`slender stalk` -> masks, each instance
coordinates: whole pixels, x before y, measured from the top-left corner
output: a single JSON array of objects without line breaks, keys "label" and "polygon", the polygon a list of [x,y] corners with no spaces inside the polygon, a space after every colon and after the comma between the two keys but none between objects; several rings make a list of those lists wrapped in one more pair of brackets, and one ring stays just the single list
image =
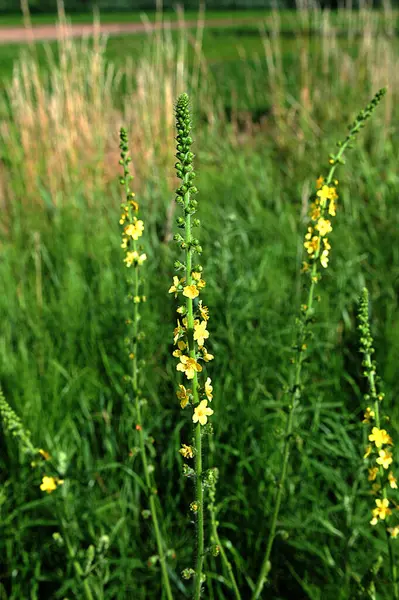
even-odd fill
[{"label": "slender stalk", "polygon": [[[197,556],[196,561],[194,589],[194,598],[199,600],[201,593],[202,577],[204,554],[204,518],[203,495],[202,470],[202,450],[201,427],[200,423],[194,426],[195,442],[195,473],[196,511],[196,521],[197,543],[196,550]],[[191,213],[189,210],[191,198],[190,195],[190,172],[186,172],[183,177],[183,185],[189,187],[184,195],[185,219],[185,276],[186,286],[191,286],[193,282],[192,277],[192,243],[193,237],[192,232]],[[192,298],[186,297],[187,326],[188,354],[191,359],[196,360],[196,352],[194,340],[194,323],[193,302]],[[195,405],[199,403],[198,386],[198,377],[196,371],[194,374],[192,391],[193,397],[193,401]]]},{"label": "slender stalk", "polygon": [[[315,287],[319,280],[318,269],[322,248],[321,242],[322,234],[320,233],[316,238],[317,245],[313,254],[313,263],[310,271],[309,284],[306,302],[301,308],[301,316],[297,329],[296,342],[294,346],[297,352],[293,377],[293,382],[289,391],[290,397],[288,407],[288,417],[286,421],[283,451],[283,458],[279,477],[266,550],[257,582],[251,600],[259,599],[271,567],[270,558],[276,533],[278,518],[281,506],[285,480],[287,472],[291,446],[292,435],[295,422],[295,412],[300,402],[302,382],[302,365],[304,361],[307,347],[306,342],[309,334],[308,327],[313,320],[314,308],[313,309]],[[351,127],[349,133],[344,142],[338,144],[339,150],[336,155],[330,155],[330,169],[323,187],[329,187],[332,182],[336,168],[340,164],[344,164],[343,156],[346,149],[351,146],[352,140],[364,125],[364,123],[371,115],[385,93],[384,89],[378,92],[365,110],[361,111]],[[318,222],[325,221],[324,217],[327,212],[327,206],[320,201]]]},{"label": "slender stalk", "polygon": [[208,478],[210,486],[209,495],[210,499],[209,506],[209,510],[211,518],[212,539],[216,545],[212,549],[215,556],[220,553],[222,560],[229,575],[231,586],[235,596],[236,600],[241,600],[241,597],[231,564],[227,557],[226,553],[220,539],[218,532],[218,522],[216,519],[216,508],[215,504],[216,492],[216,486],[218,475],[218,469],[212,469]]},{"label": "slender stalk", "polygon": [[140,316],[139,307],[141,303],[145,301],[145,297],[140,294],[140,267],[147,258],[145,254],[140,254],[138,240],[141,236],[144,229],[144,223],[135,216],[139,207],[130,188],[129,183],[132,178],[129,172],[130,157],[128,155],[128,143],[126,130],[122,128],[120,132],[120,140],[121,158],[120,163],[124,169],[124,173],[119,182],[124,186],[126,195],[126,202],[122,203],[122,213],[120,222],[124,227],[123,241],[122,246],[125,250],[126,254],[124,261],[129,269],[133,267],[133,273],[130,282],[132,286],[132,293],[130,297],[133,301],[133,319],[127,323],[131,326],[132,339],[129,357],[132,363],[130,380],[136,415],[136,430],[139,434],[139,446],[150,509],[155,535],[164,588],[168,600],[173,599],[166,562],[166,556],[160,529],[155,498],[157,491],[151,480],[141,413],[141,393],[139,388],[138,343],[140,339]]},{"label": "slender stalk", "polygon": [[[189,99],[187,94],[180,94],[176,106],[177,151],[176,156],[179,162],[175,164],[177,175],[182,182],[176,193],[176,201],[184,209],[184,217],[177,218],[177,226],[185,231],[184,237],[179,233],[174,234],[174,239],[184,253],[184,262],[175,261],[176,271],[184,270],[184,278],[174,277],[169,293],[174,293],[176,298],[181,292],[185,300],[184,305],[178,307],[177,312],[182,319],[178,319],[174,335],[174,344],[178,346],[172,355],[179,359],[176,369],[184,373],[190,385],[190,390],[180,383],[177,393],[182,409],[192,405],[193,439],[194,448],[183,443],[180,452],[184,458],[195,460],[194,469],[185,464],[183,473],[195,479],[195,501],[190,504],[191,511],[195,514],[196,524],[196,552],[195,569],[184,569],[183,578],[188,579],[194,575],[194,599],[199,600],[201,596],[201,589],[204,578],[203,572],[204,556],[204,489],[208,472],[203,469],[202,435],[209,416],[214,412],[207,404],[212,401],[212,389],[210,377],[201,385],[198,376],[203,369],[199,361],[208,362],[214,358],[206,349],[204,344],[209,335],[207,324],[209,316],[207,307],[202,306],[202,299],[194,305],[193,300],[198,298],[202,289],[207,284],[202,278],[202,265],[193,265],[193,253],[201,255],[202,249],[198,241],[193,235],[193,227],[198,227],[201,222],[193,217],[197,209],[197,202],[193,197],[198,191],[192,183],[196,175],[192,164],[194,156],[190,149],[192,144]],[[208,426],[205,431],[211,432]]]}]

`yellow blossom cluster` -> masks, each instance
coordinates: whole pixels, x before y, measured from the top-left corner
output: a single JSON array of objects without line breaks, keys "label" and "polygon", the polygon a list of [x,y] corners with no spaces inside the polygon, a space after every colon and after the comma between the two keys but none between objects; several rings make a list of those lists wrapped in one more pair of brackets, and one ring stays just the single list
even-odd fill
[{"label": "yellow blossom cluster", "polygon": [[[397,480],[391,468],[393,460],[392,454],[389,447],[393,445],[392,438],[386,430],[376,426],[372,426],[371,433],[367,436],[370,443],[366,449],[364,457],[366,459],[373,455],[375,461],[374,465],[368,468],[368,479],[372,484],[371,494],[376,495],[383,495],[383,497],[375,500],[376,506],[372,511],[371,525],[376,525],[381,520],[383,521],[393,513],[390,507],[390,502],[387,496],[387,488],[398,489]],[[367,406],[362,423],[368,424],[372,424],[375,418],[375,410]],[[390,532],[392,537],[397,537],[397,528],[391,528]]]},{"label": "yellow blossom cluster", "polygon": [[[125,226],[123,230],[122,243],[121,247],[126,250],[128,250],[129,245],[131,241],[137,241],[143,234],[144,229],[144,225],[143,221],[139,219],[135,216],[132,216],[129,224]],[[136,204],[137,208],[138,206],[137,202]]]},{"label": "yellow blossom cluster", "polygon": [[373,525],[377,525],[378,519],[385,520],[387,516],[391,515],[392,511],[389,507],[389,501],[386,497],[382,499],[375,499],[376,504],[376,508],[372,510],[373,517],[370,523]]},{"label": "yellow blossom cluster", "polygon": [[[186,388],[183,384],[179,385],[176,394],[182,408],[192,405],[193,409],[192,420],[194,424],[205,425],[214,411],[207,404],[213,400],[213,388],[211,380],[208,376],[203,386],[198,385],[197,377],[203,370],[202,362],[208,363],[215,357],[208,351],[205,344],[209,337],[208,325],[209,315],[209,310],[198,297],[206,284],[200,271],[192,270],[189,285],[186,285],[186,278],[174,276],[172,284],[169,289],[169,294],[174,294],[175,298],[180,295],[190,300],[196,300],[196,306],[192,308],[192,325],[190,329],[187,314],[189,305],[185,304],[177,307],[177,312],[180,317],[174,330],[174,347],[173,356],[179,359],[176,369],[184,375],[188,381],[194,381],[194,388]],[[191,458],[189,446],[183,445],[180,453],[187,458]],[[198,389],[198,398],[194,398],[193,389]]]},{"label": "yellow blossom cluster", "polygon": [[[336,200],[338,197],[336,190],[337,180],[334,180],[334,186],[330,185],[324,183],[324,178],[320,176],[315,183],[317,189],[316,196],[310,207],[310,218],[313,224],[309,226],[305,237],[304,246],[308,254],[308,259],[314,263],[319,259],[322,267],[327,268],[329,260],[329,252],[331,248],[327,235],[332,232],[332,225],[330,219],[325,217],[336,215]],[[303,264],[302,272],[305,273],[309,271],[309,264],[306,260]],[[312,279],[317,282],[313,274]]]}]

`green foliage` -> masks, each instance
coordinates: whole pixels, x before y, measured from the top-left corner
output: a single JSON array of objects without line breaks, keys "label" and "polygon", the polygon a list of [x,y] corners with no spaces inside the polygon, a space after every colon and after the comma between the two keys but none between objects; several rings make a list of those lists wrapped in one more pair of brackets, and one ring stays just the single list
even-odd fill
[{"label": "green foliage", "polygon": [[[8,404],[30,430],[32,440],[48,450],[65,482],[54,494],[42,494],[39,472],[21,460],[13,436],[0,435],[0,594],[9,599],[82,597],[82,578],[71,559],[76,557],[96,599],[161,598],[161,573],[148,505],[135,415],[127,417],[124,377],[131,367],[124,343],[127,285],[120,247],[118,184],[97,191],[91,207],[78,191],[57,206],[42,183],[43,207],[25,204],[17,167],[11,162],[13,201],[2,219],[0,254],[0,378]],[[357,87],[345,98],[336,78],[331,78],[328,107],[299,124],[292,116],[293,98],[299,97],[300,82],[294,73],[282,109],[281,128],[274,128],[272,116],[258,135],[231,134],[234,122],[207,129],[199,106],[194,111],[199,189],[201,193],[201,242],[207,274],[207,303],[213,312],[210,327],[217,367],[214,385],[215,435],[205,439],[207,457],[220,470],[215,503],[220,543],[227,557],[215,556],[214,539],[205,563],[207,594],[211,600],[231,598],[229,563],[234,570],[238,587],[248,593],[259,573],[280,467],[286,406],[281,393],[289,381],[292,333],[301,284],[299,274],[305,224],[300,218],[303,198],[319,174],[321,156],[327,156],[340,128],[367,97],[366,86]],[[391,418],[391,436],[397,439],[398,410],[393,401],[399,391],[397,376],[399,255],[397,249],[399,214],[395,209],[399,188],[395,118],[387,130],[378,116],[354,151],[342,176],[333,254],[324,277],[311,363],[307,364],[303,395],[293,433],[285,499],[278,520],[267,595],[276,599],[325,600],[372,597],[374,580],[388,580],[386,541],[369,527],[370,497],[362,460],[365,443],[361,406],[364,384],[359,363],[355,318],[357,297],[366,280],[373,300],[373,320],[382,376],[386,383],[385,407]],[[147,358],[142,404],[146,448],[155,472],[166,548],[172,588],[178,598],[190,597],[191,583],[179,575],[192,561],[193,532],[186,522],[191,518],[178,450],[191,431],[182,424],[174,392],[177,383],[171,331],[173,308],[168,292],[176,249],[166,240],[165,223],[174,195],[154,173],[139,194],[149,242],[145,284],[148,302],[141,307],[146,333],[141,352]],[[65,537],[54,511],[55,497],[66,514],[72,552],[68,555]],[[391,600],[390,586],[380,585],[380,598]],[[291,50],[283,59],[288,67],[294,63]],[[341,102],[341,111],[326,110]]]}]

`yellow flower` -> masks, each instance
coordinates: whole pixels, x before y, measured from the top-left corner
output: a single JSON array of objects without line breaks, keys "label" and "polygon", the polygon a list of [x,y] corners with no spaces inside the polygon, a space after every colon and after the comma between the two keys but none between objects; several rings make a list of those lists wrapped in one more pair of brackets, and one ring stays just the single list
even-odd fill
[{"label": "yellow flower", "polygon": [[318,190],[321,188],[324,182],[324,178],[321,176],[320,175],[316,181],[316,186]]},{"label": "yellow flower", "polygon": [[208,307],[202,305],[202,300],[199,300],[198,305],[198,306],[202,320],[209,320],[209,311]]},{"label": "yellow flower", "polygon": [[139,205],[136,201],[132,200],[131,199],[129,203],[133,210],[136,212],[139,210]]},{"label": "yellow flower", "polygon": [[174,344],[176,344],[178,340],[181,335],[185,334],[185,328],[181,325],[179,320],[177,320],[177,326],[174,330]]},{"label": "yellow flower", "polygon": [[379,453],[379,458],[375,459],[378,464],[382,465],[384,469],[388,469],[389,465],[393,462],[392,455],[388,452],[384,450],[380,450]]},{"label": "yellow flower", "polygon": [[196,372],[202,372],[202,367],[193,358],[183,355],[180,358],[180,362],[177,366],[177,370],[185,373],[187,379],[193,379]]},{"label": "yellow flower", "polygon": [[180,405],[183,410],[187,405],[189,401],[189,397],[192,392],[192,390],[190,389],[186,389],[184,385],[179,384],[179,389],[176,393],[177,397],[180,401]]},{"label": "yellow flower", "polygon": [[328,212],[330,216],[336,216],[336,207],[334,199],[330,200]]},{"label": "yellow flower", "polygon": [[330,189],[328,185],[323,185],[319,191],[317,191],[317,195],[320,199],[321,206],[325,206],[326,202],[330,197]]},{"label": "yellow flower", "polygon": [[50,493],[57,489],[57,486],[62,484],[64,481],[57,478],[45,476],[42,479],[42,483],[40,486],[40,490],[48,492],[46,493]]},{"label": "yellow flower", "polygon": [[319,245],[320,239],[318,236],[314,236],[310,239],[312,240],[306,241],[304,242],[304,246],[307,250],[308,254],[312,254],[318,250],[319,249]]},{"label": "yellow flower", "polygon": [[306,240],[310,240],[312,238],[313,230],[313,229],[310,225],[307,230],[307,234],[306,232],[305,237]]},{"label": "yellow flower", "polygon": [[42,449],[39,449],[39,453],[44,459],[45,460],[49,460],[51,458],[49,453],[46,451]]},{"label": "yellow flower", "polygon": [[211,384],[211,378],[208,377],[205,383],[205,393],[209,401],[212,401],[213,397],[212,393],[213,391],[213,387]]},{"label": "yellow flower", "polygon": [[195,423],[199,422],[201,425],[205,425],[207,422],[207,417],[213,414],[214,412],[212,409],[207,407],[207,400],[203,400],[195,407],[193,416],[192,417],[193,422]]},{"label": "yellow flower", "polygon": [[302,266],[303,264],[301,271],[301,273],[305,273],[309,271],[309,263],[305,261],[303,261]]},{"label": "yellow flower", "polygon": [[126,226],[124,230],[126,236],[130,237],[134,240],[137,241],[139,237],[141,237],[143,233],[144,229],[144,224],[142,220],[138,220],[137,217],[134,217],[133,222]]},{"label": "yellow flower", "polygon": [[376,479],[378,472],[378,467],[373,467],[368,469],[368,479],[369,481],[373,481]]},{"label": "yellow flower", "polygon": [[397,480],[394,475],[393,472],[390,472],[388,476],[389,483],[391,488],[394,489],[398,489]]},{"label": "yellow flower", "polygon": [[371,453],[372,449],[372,445],[371,447],[370,445],[366,447],[364,456],[363,457],[364,459],[368,458]]},{"label": "yellow flower", "polygon": [[376,427],[372,427],[372,433],[370,434],[368,438],[370,441],[374,441],[375,444],[377,448],[379,448],[384,444],[388,444],[392,445],[392,440],[386,430],[382,429],[381,430]]},{"label": "yellow flower", "polygon": [[399,531],[399,526],[395,526],[394,528],[388,528],[387,530],[390,534],[392,538],[394,538],[398,537]]},{"label": "yellow flower", "polygon": [[[338,195],[335,187],[331,186],[330,188],[329,199],[334,202],[338,197]],[[335,179],[336,185],[339,183]]]},{"label": "yellow flower", "polygon": [[318,220],[321,215],[321,211],[320,207],[315,204],[317,203],[312,203],[311,206],[310,210],[310,214],[311,220],[316,221]]},{"label": "yellow flower", "polygon": [[377,508],[372,510],[373,518],[370,524],[374,525],[377,523],[378,519],[385,520],[388,515],[389,517],[392,513],[391,509],[389,509],[389,500],[385,498],[383,499],[376,499]]},{"label": "yellow flower", "polygon": [[185,444],[182,444],[182,446],[179,452],[184,458],[193,458],[193,456],[194,456],[192,447]]},{"label": "yellow flower", "polygon": [[210,354],[205,347],[206,346],[202,346],[201,349],[201,350],[203,354],[203,358],[205,362],[208,362],[214,359],[214,355]]},{"label": "yellow flower", "polygon": [[177,349],[172,353],[174,357],[179,357],[182,355],[182,351],[186,349],[187,345],[184,341],[180,340],[177,345],[178,345],[178,349]]},{"label": "yellow flower", "polygon": [[320,262],[323,267],[326,268],[328,267],[329,257],[328,259],[328,254],[329,254],[328,250],[324,250],[320,258]]},{"label": "yellow flower", "polygon": [[199,294],[199,292],[195,284],[192,285],[184,287],[183,291],[183,295],[191,299],[192,299],[196,298]]},{"label": "yellow flower", "polygon": [[147,259],[147,255],[144,253],[140,255],[137,251],[128,251],[126,255],[124,262],[125,262],[127,267],[131,267],[132,264],[142,265],[145,260]]},{"label": "yellow flower", "polygon": [[332,231],[332,228],[331,223],[328,219],[320,218],[315,226],[315,229],[319,231],[319,232],[322,237],[326,235]]},{"label": "yellow flower", "polygon": [[364,414],[364,418],[362,422],[363,423],[367,423],[371,422],[372,418],[373,420],[375,416],[375,412],[369,407],[367,407],[365,412]]},{"label": "yellow flower", "polygon": [[184,306],[179,306],[176,310],[177,313],[180,314],[184,314],[186,310],[186,307]]},{"label": "yellow flower", "polygon": [[198,289],[201,289],[205,287],[206,286],[206,282],[202,279],[201,278],[201,273],[193,271],[192,274],[193,279],[196,281],[196,285]]},{"label": "yellow flower", "polygon": [[175,297],[176,299],[179,289],[177,288],[179,288],[181,281],[177,276],[174,276],[173,279],[173,283],[171,287],[169,288],[168,293],[175,293]]},{"label": "yellow flower", "polygon": [[206,328],[207,326],[207,322],[206,320],[196,324],[194,326],[194,339],[198,344],[201,348],[204,344],[204,340],[209,338],[209,333]]}]

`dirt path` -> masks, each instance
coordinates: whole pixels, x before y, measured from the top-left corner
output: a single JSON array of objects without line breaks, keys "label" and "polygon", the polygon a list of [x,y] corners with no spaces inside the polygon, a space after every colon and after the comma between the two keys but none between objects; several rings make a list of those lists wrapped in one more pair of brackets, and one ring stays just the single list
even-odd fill
[{"label": "dirt path", "polygon": [[[45,41],[56,40],[59,35],[59,28],[55,25],[41,25],[27,29],[23,27],[18,27],[0,26],[0,44],[9,43],[21,43],[33,41]],[[121,34],[134,34],[143,33],[165,27],[172,29],[177,29],[181,26],[177,21],[169,22],[161,23],[106,23],[98,25],[100,32],[112,35]],[[205,26],[238,26],[244,24],[259,23],[259,18],[249,17],[237,19],[233,18],[211,19],[205,21]],[[67,26],[68,37],[80,37],[92,35],[97,28],[90,24],[76,24]],[[184,26],[188,28],[196,27],[198,21],[185,21]]]}]

